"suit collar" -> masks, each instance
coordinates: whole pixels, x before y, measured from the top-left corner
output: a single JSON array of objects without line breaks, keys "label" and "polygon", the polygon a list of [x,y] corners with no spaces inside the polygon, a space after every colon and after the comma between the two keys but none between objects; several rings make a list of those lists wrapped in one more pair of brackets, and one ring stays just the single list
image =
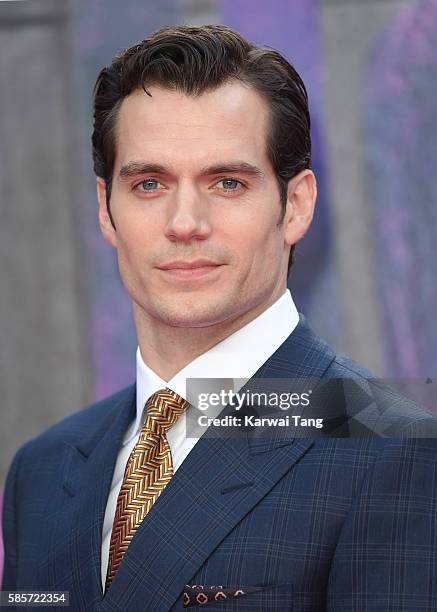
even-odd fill
[{"label": "suit collar", "polygon": [[[116,394],[116,399],[111,402],[111,398],[106,399],[107,409],[103,414],[103,419],[93,421],[92,426],[84,436],[73,445],[76,449],[85,459],[89,458],[92,453],[96,452],[98,448],[102,443],[105,435],[109,435],[112,439],[116,435],[116,442],[119,442],[120,429],[126,428],[135,416],[135,405],[136,393],[135,384],[132,384]],[[69,440],[65,440],[65,444],[69,444]]]},{"label": "suit collar", "polygon": [[[298,325],[285,341],[271,357],[256,373],[245,387],[255,385],[257,392],[269,391],[271,382],[276,379],[293,380],[293,391],[299,390],[308,391],[308,379],[313,379],[317,385],[335,357],[335,354],[325,342],[309,326],[305,317],[300,312]],[[289,429],[275,428],[268,437],[262,435],[260,429],[256,429],[248,438],[248,442],[251,453],[258,453],[268,451],[278,447],[293,443],[294,439],[290,437]],[[272,388],[277,388],[273,381]]]},{"label": "suit collar", "polygon": [[[299,322],[285,340],[264,364],[260,366],[248,383],[255,380],[260,381],[277,378],[290,379],[321,378],[335,357],[334,351],[312,330],[303,314],[299,313]],[[102,432],[109,432],[111,438],[116,435],[115,445],[119,448],[119,444],[125,435],[129,425],[137,415],[136,385],[132,384],[117,394],[117,399],[112,404],[108,404],[108,409],[105,414],[103,422],[96,420],[86,436],[74,444],[78,452],[85,459],[95,452],[102,440]],[[124,428],[124,432],[119,440],[120,428]],[[271,447],[272,441],[266,447]],[[254,447],[258,444],[255,440]],[[262,447],[261,441],[258,448]]]}]

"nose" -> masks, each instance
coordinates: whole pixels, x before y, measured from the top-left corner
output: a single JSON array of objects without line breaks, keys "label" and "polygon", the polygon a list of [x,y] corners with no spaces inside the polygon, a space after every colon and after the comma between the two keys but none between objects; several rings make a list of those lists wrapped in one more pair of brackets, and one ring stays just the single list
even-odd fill
[{"label": "nose", "polygon": [[165,228],[165,234],[168,239],[174,242],[196,240],[203,240],[209,237],[211,233],[211,228],[208,211],[207,202],[202,197],[194,185],[181,183],[175,192],[169,208],[169,216]]}]

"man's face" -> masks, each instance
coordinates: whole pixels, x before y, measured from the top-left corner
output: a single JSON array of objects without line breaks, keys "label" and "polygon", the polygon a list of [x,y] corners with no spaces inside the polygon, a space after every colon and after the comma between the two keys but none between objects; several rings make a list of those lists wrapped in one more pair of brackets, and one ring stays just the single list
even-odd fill
[{"label": "man's face", "polygon": [[125,98],[119,112],[116,129],[116,150],[110,206],[116,230],[111,227],[107,217],[103,182],[99,180],[100,221],[105,238],[116,248],[121,277],[134,304],[150,322],[156,321],[178,327],[204,327],[233,320],[251,311],[261,311],[285,291],[290,239],[286,240],[285,223],[277,225],[282,216],[278,185],[266,151],[268,106],[257,92],[235,81],[195,98],[156,86],[149,87],[151,98],[141,88]]}]

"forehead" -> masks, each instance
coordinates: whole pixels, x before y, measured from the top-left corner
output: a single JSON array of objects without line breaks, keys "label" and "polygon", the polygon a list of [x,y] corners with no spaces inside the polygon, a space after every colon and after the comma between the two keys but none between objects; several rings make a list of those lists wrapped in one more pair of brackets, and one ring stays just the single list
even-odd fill
[{"label": "forehead", "polygon": [[156,86],[147,87],[151,97],[141,89],[136,90],[123,100],[117,119],[116,130],[116,150],[115,169],[133,160],[169,163],[183,169],[191,169],[198,164],[224,161],[228,158],[243,159],[247,162],[262,165],[267,169],[269,165],[266,150],[268,111],[267,103],[254,89],[238,82],[231,82],[195,97]]}]

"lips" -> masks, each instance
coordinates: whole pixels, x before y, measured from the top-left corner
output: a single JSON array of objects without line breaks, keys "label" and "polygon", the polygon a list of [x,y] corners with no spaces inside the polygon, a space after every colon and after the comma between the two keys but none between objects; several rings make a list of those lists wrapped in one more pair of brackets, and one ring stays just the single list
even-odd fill
[{"label": "lips", "polygon": [[203,280],[207,281],[215,279],[222,269],[224,265],[213,261],[204,259],[198,259],[200,260],[188,261],[178,260],[159,266],[159,269],[167,279],[176,282],[186,282]]},{"label": "lips", "polygon": [[212,267],[216,267],[221,265],[217,263],[210,260],[201,259],[190,262],[179,260],[180,261],[175,261],[159,266],[160,270],[178,270],[176,269],[185,270],[189,270],[203,268]]}]

